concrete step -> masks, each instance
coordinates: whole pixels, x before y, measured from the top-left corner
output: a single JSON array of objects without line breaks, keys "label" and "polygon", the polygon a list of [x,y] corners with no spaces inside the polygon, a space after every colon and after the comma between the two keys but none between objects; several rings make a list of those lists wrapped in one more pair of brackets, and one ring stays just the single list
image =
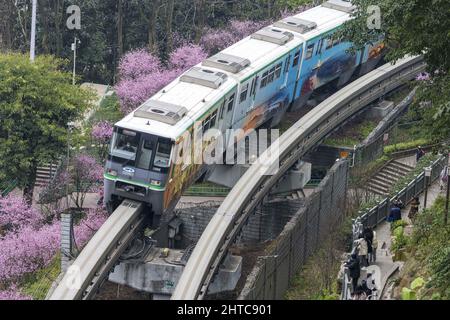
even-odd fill
[{"label": "concrete step", "polygon": [[386,192],[373,187],[374,186],[368,186],[367,189],[368,191],[377,195],[383,196],[384,197],[388,196],[388,193]]},{"label": "concrete step", "polygon": [[366,186],[369,188],[377,191],[384,194],[388,194],[389,192],[389,187],[386,187],[375,184],[371,182],[368,182],[370,183]]},{"label": "concrete step", "polygon": [[373,177],[370,181],[383,186],[390,187],[396,182],[391,179],[388,179],[384,176],[380,175],[376,175],[378,176]]},{"label": "concrete step", "polygon": [[404,174],[407,174],[413,170],[409,167],[407,167],[400,163],[392,162],[388,165],[388,167],[398,171]]},{"label": "concrete step", "polygon": [[389,181],[393,184],[397,182],[401,177],[399,176],[394,175],[388,172],[380,172],[376,175],[379,177],[381,177],[387,181]]},{"label": "concrete step", "polygon": [[409,171],[411,171],[415,169],[415,167],[409,165],[401,162],[397,160],[394,160],[390,163],[392,164],[400,166],[408,170]]},{"label": "concrete step", "polygon": [[393,180],[397,180],[403,177],[404,175],[403,173],[399,172],[399,171],[392,168],[386,167],[380,171],[380,172],[388,177]]}]

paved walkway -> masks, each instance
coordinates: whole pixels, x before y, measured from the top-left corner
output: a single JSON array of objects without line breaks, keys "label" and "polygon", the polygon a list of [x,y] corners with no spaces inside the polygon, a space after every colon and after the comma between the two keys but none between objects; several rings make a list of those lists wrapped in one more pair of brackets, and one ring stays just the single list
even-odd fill
[{"label": "paved walkway", "polygon": [[[394,272],[403,267],[403,262],[393,262],[393,255],[390,249],[392,242],[390,226],[389,222],[382,222],[376,229],[378,241],[377,261],[374,265],[379,267],[381,272],[381,288],[385,287],[389,278],[391,277]],[[444,194],[440,191],[439,183],[439,179],[430,186],[428,193],[428,201],[427,207],[430,207],[439,196]],[[404,209],[402,211],[402,216],[404,221],[411,223],[408,217],[407,217],[410,210],[410,204]],[[381,299],[389,299],[391,288],[386,288],[385,293]],[[419,196],[421,204],[420,211],[424,209],[424,193]],[[411,230],[412,226],[410,225],[406,228],[405,233]]]}]

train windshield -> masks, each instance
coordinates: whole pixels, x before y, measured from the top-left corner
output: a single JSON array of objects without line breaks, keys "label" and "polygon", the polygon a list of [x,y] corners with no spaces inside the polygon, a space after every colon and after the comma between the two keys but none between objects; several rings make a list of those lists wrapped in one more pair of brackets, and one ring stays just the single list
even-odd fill
[{"label": "train windshield", "polygon": [[135,166],[140,169],[149,170],[162,173],[167,173],[170,167],[170,159],[173,143],[171,139],[156,136],[144,133],[135,132],[133,131],[120,128],[116,128],[111,146],[111,156],[115,158],[116,161],[125,165]]},{"label": "train windshield", "polygon": [[111,152],[112,155],[118,157],[134,161],[136,160],[137,152],[139,145],[139,137],[136,132],[123,129],[118,129],[115,134],[113,140]]}]

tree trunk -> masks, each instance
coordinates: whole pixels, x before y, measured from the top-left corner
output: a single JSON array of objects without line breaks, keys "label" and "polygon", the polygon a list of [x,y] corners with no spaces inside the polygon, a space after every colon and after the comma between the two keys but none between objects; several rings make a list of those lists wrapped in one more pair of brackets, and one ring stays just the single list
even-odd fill
[{"label": "tree trunk", "polygon": [[117,5],[117,30],[118,48],[118,52],[119,58],[121,58],[123,54],[124,50],[123,35],[123,0],[118,0]]},{"label": "tree trunk", "polygon": [[166,25],[167,41],[166,39],[167,47],[167,53],[168,53],[172,52],[173,48],[173,41],[172,26],[173,18],[174,4],[174,0],[168,0],[166,10]]},{"label": "tree trunk", "polygon": [[158,15],[159,8],[160,2],[159,0],[152,0],[151,12],[148,25],[149,29],[148,30],[148,47],[151,52],[156,51],[157,47],[158,47],[157,40],[157,35],[156,31]]},{"label": "tree trunk", "polygon": [[206,8],[205,4],[206,0],[197,0],[198,6],[197,4],[197,9],[198,13],[197,17],[196,31],[195,42],[198,43],[201,39],[204,27],[205,26]]},{"label": "tree trunk", "polygon": [[32,205],[33,201],[34,191],[34,187],[36,179],[37,173],[37,163],[32,162],[29,174],[29,178],[24,188],[23,193],[25,199],[29,205]]},{"label": "tree trunk", "polygon": [[56,0],[55,5],[55,35],[53,35],[57,38],[55,39],[56,45],[56,56],[61,56],[63,49],[63,34],[62,30],[63,16],[63,8],[62,1],[64,0]]}]

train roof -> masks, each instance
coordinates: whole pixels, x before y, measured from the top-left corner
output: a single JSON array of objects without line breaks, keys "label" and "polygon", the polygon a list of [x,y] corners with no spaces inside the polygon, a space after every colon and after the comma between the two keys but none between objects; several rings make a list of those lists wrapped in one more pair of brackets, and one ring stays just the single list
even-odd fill
[{"label": "train roof", "polygon": [[332,30],[351,18],[350,14],[354,9],[350,2],[343,0],[330,0],[320,5],[293,16],[285,18],[254,33],[190,69],[161,90],[138,108],[116,124],[117,126],[161,136],[175,140],[200,117],[224,97],[232,89],[272,62],[281,58],[293,49],[312,39]]},{"label": "train roof", "polygon": [[[221,100],[226,93],[233,89],[236,85],[236,81],[226,76],[216,76],[219,72],[213,69],[204,67],[199,64],[184,73],[169,84],[116,124],[116,126],[124,128],[161,136],[175,140],[203,114]],[[197,80],[204,73],[205,75],[204,79]]]}]

